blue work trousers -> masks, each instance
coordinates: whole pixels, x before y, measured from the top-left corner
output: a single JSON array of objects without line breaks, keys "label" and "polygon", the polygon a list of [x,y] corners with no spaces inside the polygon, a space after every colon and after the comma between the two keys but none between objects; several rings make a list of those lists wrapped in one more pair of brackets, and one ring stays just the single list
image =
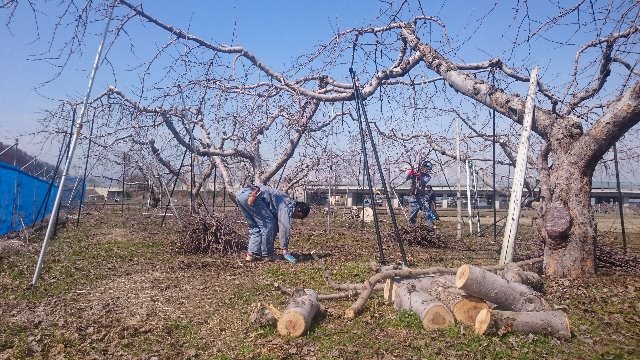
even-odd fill
[{"label": "blue work trousers", "polygon": [[277,230],[277,220],[269,208],[265,201],[260,194],[252,206],[248,204],[248,199],[253,190],[251,187],[240,189],[236,196],[237,204],[247,223],[249,232],[248,251],[255,256],[261,256],[265,257],[274,255],[274,241]]},{"label": "blue work trousers", "polygon": [[433,225],[433,221],[429,215],[431,212],[431,208],[427,202],[427,198],[419,195],[408,196],[409,213],[408,218],[408,223],[415,226],[417,218],[419,212],[422,211],[425,219],[425,224],[430,227],[434,226]]}]

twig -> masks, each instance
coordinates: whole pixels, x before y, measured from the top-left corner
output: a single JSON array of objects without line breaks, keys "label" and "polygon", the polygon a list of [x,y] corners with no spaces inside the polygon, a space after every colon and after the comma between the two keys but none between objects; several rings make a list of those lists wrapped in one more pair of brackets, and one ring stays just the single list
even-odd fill
[{"label": "twig", "polygon": [[[366,288],[366,284],[353,284],[349,283],[343,284],[339,284],[332,280],[330,273],[326,269],[325,265],[321,258],[314,253],[312,255],[315,261],[319,263],[323,276],[328,285],[333,288],[339,290],[355,291],[359,292]],[[382,283],[381,286],[375,286],[373,290],[377,291],[381,291],[385,288]]]},{"label": "twig", "polygon": [[[328,300],[349,299],[358,296],[360,292],[356,290],[347,291],[338,293],[330,294],[318,294],[318,300]],[[274,285],[279,291],[288,296],[292,296],[294,290],[287,288],[285,288],[282,284],[278,283],[274,283]]]}]

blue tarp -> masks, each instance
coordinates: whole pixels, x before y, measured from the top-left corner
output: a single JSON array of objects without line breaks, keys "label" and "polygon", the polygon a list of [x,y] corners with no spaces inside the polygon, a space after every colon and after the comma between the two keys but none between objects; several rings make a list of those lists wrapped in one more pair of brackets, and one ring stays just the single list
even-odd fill
[{"label": "blue tarp", "polygon": [[[29,226],[41,220],[52,212],[56,194],[58,190],[58,186],[53,186],[50,195],[47,197],[47,191],[49,187],[49,182],[24,172],[13,166],[0,162],[0,235],[19,230]],[[46,200],[46,206],[43,205]]]}]

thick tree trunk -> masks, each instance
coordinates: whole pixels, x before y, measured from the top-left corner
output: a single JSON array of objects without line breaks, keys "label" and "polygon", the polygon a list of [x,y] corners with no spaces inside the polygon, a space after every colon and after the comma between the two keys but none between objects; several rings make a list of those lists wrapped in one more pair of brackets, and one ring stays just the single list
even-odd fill
[{"label": "thick tree trunk", "polygon": [[545,206],[541,217],[542,221],[538,229],[545,241],[544,254],[544,274],[550,277],[572,278],[595,274],[595,260],[593,243],[595,239],[595,229],[590,204],[592,172],[588,170],[581,170],[567,155],[565,161],[556,161],[550,177],[551,188],[545,202]]},{"label": "thick tree trunk", "polygon": [[315,315],[319,309],[318,294],[312,290],[305,290],[297,289],[294,293],[290,302],[278,320],[277,325],[278,333],[285,336],[298,337],[302,335],[309,327]]},{"label": "thick tree trunk", "polygon": [[570,323],[567,315],[562,311],[516,312],[493,310],[486,309],[480,312],[477,317],[475,325],[476,334],[483,335],[495,334],[502,335],[511,332],[551,335],[560,338],[567,339],[571,337],[570,330]]}]

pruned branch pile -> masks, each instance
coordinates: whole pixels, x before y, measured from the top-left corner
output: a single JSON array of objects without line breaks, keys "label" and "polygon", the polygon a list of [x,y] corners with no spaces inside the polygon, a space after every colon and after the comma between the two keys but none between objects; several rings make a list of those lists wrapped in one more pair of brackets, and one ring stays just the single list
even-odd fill
[{"label": "pruned branch pile", "polygon": [[[431,248],[447,248],[448,244],[441,234],[431,227],[422,224],[413,226],[401,227],[399,230],[402,238],[405,244],[412,246]],[[390,240],[395,242],[394,235],[392,232],[385,237]]]},{"label": "pruned branch pile", "polygon": [[640,274],[640,257],[634,256],[626,255],[618,251],[615,251],[607,248],[599,247],[597,250],[597,263],[599,268],[605,268],[632,274]]},{"label": "pruned branch pile", "polygon": [[240,234],[237,229],[235,223],[223,214],[197,214],[190,218],[185,219],[181,225],[179,233],[174,244],[174,248],[178,253],[185,254],[220,254],[222,255],[236,253],[247,249],[247,243]]}]

